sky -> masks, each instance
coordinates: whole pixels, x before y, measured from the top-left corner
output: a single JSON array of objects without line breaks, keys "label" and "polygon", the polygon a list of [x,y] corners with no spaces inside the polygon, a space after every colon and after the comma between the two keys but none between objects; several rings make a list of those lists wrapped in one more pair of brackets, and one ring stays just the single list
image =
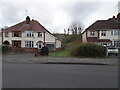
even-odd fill
[{"label": "sky", "polygon": [[106,20],[113,17],[113,14],[115,17],[118,13],[118,4],[119,0],[18,0],[0,0],[0,28],[5,27],[3,26],[8,26],[8,27],[16,24],[20,22],[25,20],[26,16],[30,16],[31,19],[34,19],[41,23],[42,25],[52,33],[64,33],[64,29],[68,29],[71,23],[75,21],[79,21],[82,25],[83,30],[84,30],[93,23],[97,20]]}]

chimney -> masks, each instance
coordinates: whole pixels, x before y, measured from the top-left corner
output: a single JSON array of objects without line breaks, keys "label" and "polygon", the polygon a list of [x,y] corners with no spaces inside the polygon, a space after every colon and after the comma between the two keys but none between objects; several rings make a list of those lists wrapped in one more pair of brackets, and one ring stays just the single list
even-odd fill
[{"label": "chimney", "polygon": [[26,24],[29,24],[30,22],[30,17],[28,15],[26,18]]},{"label": "chimney", "polygon": [[115,19],[115,16],[113,16],[113,19]]}]

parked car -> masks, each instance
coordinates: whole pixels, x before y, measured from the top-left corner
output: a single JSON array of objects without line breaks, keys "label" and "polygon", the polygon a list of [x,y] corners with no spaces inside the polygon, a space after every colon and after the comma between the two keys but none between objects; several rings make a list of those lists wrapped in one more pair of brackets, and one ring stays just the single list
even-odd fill
[{"label": "parked car", "polygon": [[119,52],[118,48],[117,48],[113,46],[108,46],[107,49],[108,56],[112,54],[116,55],[116,57],[119,53]]}]

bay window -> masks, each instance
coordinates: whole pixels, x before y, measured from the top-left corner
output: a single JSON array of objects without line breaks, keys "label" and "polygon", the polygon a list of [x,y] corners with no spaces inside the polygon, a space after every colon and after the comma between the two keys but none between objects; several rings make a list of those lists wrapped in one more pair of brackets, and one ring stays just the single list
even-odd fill
[{"label": "bay window", "polygon": [[112,45],[116,47],[120,47],[120,41],[112,41]]},{"label": "bay window", "polygon": [[25,31],[24,36],[27,37],[34,37],[34,32],[32,31]]},{"label": "bay window", "polygon": [[25,47],[28,48],[33,48],[34,46],[34,41],[25,41]]}]

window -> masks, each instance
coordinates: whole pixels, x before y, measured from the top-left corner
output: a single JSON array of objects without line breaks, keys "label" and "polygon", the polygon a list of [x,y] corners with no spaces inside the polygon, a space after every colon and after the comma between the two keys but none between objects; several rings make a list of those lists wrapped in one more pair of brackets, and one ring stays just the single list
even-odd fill
[{"label": "window", "polygon": [[111,31],[111,35],[115,35],[113,33],[115,32]]},{"label": "window", "polygon": [[25,41],[25,47],[28,48],[33,48],[34,46],[34,42],[32,41]]},{"label": "window", "polygon": [[15,37],[21,37],[21,32],[12,32],[12,36]]},{"label": "window", "polygon": [[25,37],[34,37],[34,32],[32,31],[25,31],[25,35],[24,33]]},{"label": "window", "polygon": [[111,33],[111,35],[120,35],[120,31],[118,30],[112,30]]},{"label": "window", "polygon": [[5,37],[9,37],[9,32],[5,32]]},{"label": "window", "polygon": [[42,32],[38,32],[38,37],[42,37]]},{"label": "window", "polygon": [[91,31],[90,34],[90,36],[94,36],[95,32],[93,31]]},{"label": "window", "polygon": [[116,47],[120,47],[120,41],[114,41],[113,40],[112,45]]},{"label": "window", "polygon": [[101,36],[106,36],[106,31],[101,31]]},{"label": "window", "polygon": [[21,47],[21,41],[12,41],[12,46],[15,47]]}]

